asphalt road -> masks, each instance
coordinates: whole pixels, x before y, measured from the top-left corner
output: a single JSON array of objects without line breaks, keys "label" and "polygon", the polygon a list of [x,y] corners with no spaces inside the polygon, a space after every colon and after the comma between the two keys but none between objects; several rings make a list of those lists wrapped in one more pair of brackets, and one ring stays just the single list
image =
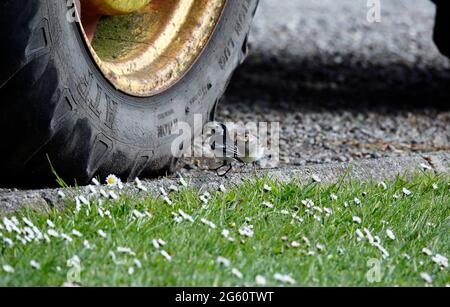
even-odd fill
[{"label": "asphalt road", "polygon": [[217,119],[221,121],[279,121],[281,125],[281,149],[282,163],[298,165],[322,163],[334,161],[353,161],[358,159],[408,155],[412,152],[450,151],[450,62],[440,54],[432,41],[435,7],[429,0],[381,0],[382,9],[381,22],[372,24],[367,21],[367,0],[300,0],[290,1],[262,0],[249,41],[251,46],[248,60],[235,74],[225,98],[220,107]]}]

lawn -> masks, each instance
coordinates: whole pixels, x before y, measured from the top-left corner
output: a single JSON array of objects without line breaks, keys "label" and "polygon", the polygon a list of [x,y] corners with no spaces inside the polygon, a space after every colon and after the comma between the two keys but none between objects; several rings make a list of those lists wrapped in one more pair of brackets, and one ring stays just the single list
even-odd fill
[{"label": "lawn", "polygon": [[319,178],[307,185],[277,183],[261,181],[245,183],[232,189],[213,192],[209,195],[181,185],[167,197],[149,197],[144,201],[122,196],[118,188],[113,188],[119,199],[107,199],[99,193],[100,187],[92,187],[93,194],[82,197],[80,201],[68,200],[67,210],[60,212],[22,212],[2,218],[0,225],[0,286],[45,286],[77,285],[88,286],[120,285],[141,286],[343,286],[447,286],[450,282],[447,259],[450,245],[450,206],[449,178],[428,173],[421,173],[408,180],[401,178],[385,183],[370,182],[366,183],[343,181],[332,185],[319,183]]}]

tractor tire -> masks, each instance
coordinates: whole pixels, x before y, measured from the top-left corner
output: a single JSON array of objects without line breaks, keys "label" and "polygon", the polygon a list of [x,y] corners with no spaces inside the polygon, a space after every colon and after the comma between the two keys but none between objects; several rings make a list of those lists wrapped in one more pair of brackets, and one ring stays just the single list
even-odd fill
[{"label": "tractor tire", "polygon": [[172,172],[176,160],[170,148],[174,138],[169,129],[178,122],[193,124],[195,114],[202,114],[205,122],[213,119],[217,103],[223,94],[234,70],[244,60],[247,50],[247,37],[259,0],[228,1],[212,36],[199,58],[179,82],[161,93],[151,97],[136,97],[123,93],[112,86],[97,67],[83,40],[78,23],[69,23],[66,17],[68,9],[67,1],[29,0],[3,0],[0,6],[0,36],[3,45],[0,52],[0,163],[1,167],[0,180],[1,185],[53,185],[55,181],[54,171],[69,184],[86,184],[94,177],[103,178],[109,174],[114,174],[125,180],[132,180],[137,177],[152,177]]},{"label": "tractor tire", "polygon": [[437,6],[435,27],[434,34],[434,40],[441,53],[450,58],[450,33],[449,35],[450,29],[450,2],[446,0],[434,0]]}]

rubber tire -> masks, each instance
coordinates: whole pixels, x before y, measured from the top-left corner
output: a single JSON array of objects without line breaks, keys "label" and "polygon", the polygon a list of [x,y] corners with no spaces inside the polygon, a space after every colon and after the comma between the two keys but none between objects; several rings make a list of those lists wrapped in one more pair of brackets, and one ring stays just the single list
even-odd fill
[{"label": "rubber tire", "polygon": [[447,0],[435,0],[437,7],[435,28],[434,33],[434,40],[441,53],[450,58],[450,37],[449,33],[450,29],[450,2]]},{"label": "rubber tire", "polygon": [[176,122],[184,121],[193,124],[194,114],[202,114],[205,122],[213,118],[217,103],[224,92],[234,70],[245,59],[247,38],[259,0],[228,1],[216,30],[206,48],[196,63],[183,79],[162,94],[147,98],[132,97],[117,90],[104,78],[94,63],[81,36],[77,23],[66,21],[69,8],[65,1],[31,0],[3,0],[0,6],[0,34],[2,45],[0,57],[0,166],[0,184],[13,184],[39,185],[55,183],[55,177],[51,171],[50,162],[58,174],[69,183],[85,184],[94,177],[104,177],[113,172],[124,180],[131,180],[138,176],[149,177],[172,171],[175,161],[170,149],[173,136],[167,133]]}]

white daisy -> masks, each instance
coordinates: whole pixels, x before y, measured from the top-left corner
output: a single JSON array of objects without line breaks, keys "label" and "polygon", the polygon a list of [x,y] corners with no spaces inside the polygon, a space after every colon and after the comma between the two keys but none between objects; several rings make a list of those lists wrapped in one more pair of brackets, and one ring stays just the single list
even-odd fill
[{"label": "white daisy", "polygon": [[274,275],[274,279],[280,282],[293,285],[297,282],[289,275],[285,275],[277,273]]},{"label": "white daisy", "polygon": [[250,238],[254,236],[253,226],[251,225],[249,226],[245,226],[239,229],[239,233],[243,236],[249,237]]},{"label": "white daisy", "polygon": [[299,242],[295,241],[294,241],[290,243],[291,247],[295,248],[299,248],[301,245]]},{"label": "white daisy", "polygon": [[264,201],[262,204],[262,205],[268,207],[266,208],[273,209],[274,207],[274,205],[268,202]]},{"label": "white daisy", "polygon": [[53,228],[55,228],[55,224],[50,220],[47,220],[46,223],[48,226],[48,227]]},{"label": "white daisy", "polygon": [[396,237],[393,231],[389,229],[387,229],[386,232],[387,236],[392,240],[396,240]]},{"label": "white daisy", "polygon": [[58,195],[61,199],[65,199],[66,197],[65,193],[62,191],[58,191],[57,195],[58,193]]},{"label": "white daisy", "polygon": [[106,179],[106,184],[110,187],[118,187],[118,186],[121,181],[117,176],[110,174],[112,175],[109,175]]},{"label": "white daisy", "polygon": [[193,217],[183,211],[184,210],[179,209],[179,213],[185,221],[186,220],[187,220],[191,222],[192,223],[194,223],[194,221]]},{"label": "white daisy", "polygon": [[160,245],[156,239],[153,239],[152,241],[152,245],[153,245],[155,249],[159,249],[160,247]]},{"label": "white daisy", "polygon": [[94,179],[93,177],[92,182],[95,186],[100,186],[101,185],[99,181],[95,178]]},{"label": "white daisy", "polygon": [[438,190],[439,188],[438,184],[434,183],[432,186],[432,187],[434,190]]},{"label": "white daisy", "polygon": [[133,260],[135,266],[138,268],[142,268],[142,264],[140,260],[136,258]]},{"label": "white daisy", "polygon": [[238,269],[234,268],[232,270],[232,274],[238,278],[241,279],[243,278],[243,275]]},{"label": "white daisy", "polygon": [[53,229],[48,229],[47,232],[48,235],[52,237],[58,238],[59,237],[59,233]]},{"label": "white daisy", "polygon": [[360,229],[357,229],[355,233],[357,237],[358,242],[359,241],[362,241],[365,237],[364,235]]},{"label": "white daisy", "polygon": [[171,260],[172,262],[172,256],[168,254],[165,250],[161,250],[160,253],[166,260],[170,262]]},{"label": "white daisy", "polygon": [[114,200],[118,200],[119,198],[119,196],[113,191],[109,191],[109,197]]},{"label": "white daisy", "polygon": [[311,243],[309,239],[308,239],[305,235],[302,239],[308,248],[309,247],[311,246]]},{"label": "white daisy", "polygon": [[433,279],[430,274],[426,273],[427,272],[422,272],[421,274],[420,272],[420,276],[427,284],[431,284],[433,283]]},{"label": "white daisy", "polygon": [[180,184],[184,187],[188,187],[188,185],[184,178],[180,175],[179,174],[179,178]]},{"label": "white daisy", "polygon": [[63,233],[59,236],[61,236],[61,238],[70,243],[71,242],[73,242],[73,239],[69,236]]},{"label": "white daisy", "polygon": [[423,248],[422,251],[422,253],[428,256],[432,256],[433,254],[431,250],[427,248]]},{"label": "white daisy", "polygon": [[4,272],[8,273],[13,274],[15,271],[13,267],[9,265],[3,265],[3,268]]},{"label": "white daisy", "polygon": [[260,275],[257,275],[255,280],[257,285],[260,286],[264,286],[268,283],[267,282],[266,278]]},{"label": "white daisy", "polygon": [[98,235],[103,238],[106,239],[107,238],[107,234],[102,230],[100,230],[102,229],[98,230]]},{"label": "white daisy", "polygon": [[88,240],[84,240],[83,242],[83,246],[87,249],[91,249],[91,246]]},{"label": "white daisy", "polygon": [[441,255],[437,254],[436,256],[432,257],[432,261],[438,265],[443,268],[448,268],[449,265],[448,258],[445,257]]},{"label": "white daisy", "polygon": [[169,189],[170,192],[179,192],[178,186],[177,188],[175,185],[170,185],[168,189]]},{"label": "white daisy", "polygon": [[137,255],[129,248],[125,247],[118,247],[117,250],[118,253],[127,254],[133,256]]},{"label": "white daisy", "polygon": [[168,196],[164,196],[163,199],[167,205],[172,206],[173,204],[173,203]]},{"label": "white daisy", "polygon": [[99,192],[101,196],[105,198],[109,198],[109,195],[104,189],[100,189]]},{"label": "white daisy", "polygon": [[229,267],[231,265],[231,261],[228,259],[221,256],[219,256],[216,261],[219,265],[224,265],[222,266]]},{"label": "white daisy", "polygon": [[409,190],[405,188],[403,188],[402,193],[403,191],[404,195],[408,196],[412,195],[412,192]]},{"label": "white daisy", "polygon": [[431,166],[427,164],[423,163],[419,165],[421,166],[420,167],[424,170],[433,170]]},{"label": "white daisy", "polygon": [[357,216],[353,216],[352,219],[353,222],[357,224],[361,224],[362,223],[362,219],[361,218]]},{"label": "white daisy", "polygon": [[317,174],[313,174],[311,177],[313,181],[317,183],[321,183],[322,181],[322,180]]},{"label": "white daisy", "polygon": [[135,209],[132,212],[133,216],[138,219],[142,219],[146,217],[147,215]]},{"label": "white daisy", "polygon": [[168,196],[168,195],[164,188],[162,187],[160,187],[159,190],[162,196],[163,195],[164,196]]},{"label": "white daisy", "polygon": [[380,182],[379,185],[383,190],[387,190],[388,188],[387,184],[384,182]]},{"label": "white daisy", "polygon": [[201,222],[204,224],[208,226],[213,229],[216,229],[217,227],[213,222],[209,221],[204,218],[203,219],[202,217]]},{"label": "white daisy", "polygon": [[35,260],[31,260],[30,263],[30,264],[34,269],[39,270],[41,269],[41,265],[37,262]]},{"label": "white daisy", "polygon": [[316,249],[321,252],[324,252],[326,248],[325,245],[319,244],[320,243],[316,244]]}]

